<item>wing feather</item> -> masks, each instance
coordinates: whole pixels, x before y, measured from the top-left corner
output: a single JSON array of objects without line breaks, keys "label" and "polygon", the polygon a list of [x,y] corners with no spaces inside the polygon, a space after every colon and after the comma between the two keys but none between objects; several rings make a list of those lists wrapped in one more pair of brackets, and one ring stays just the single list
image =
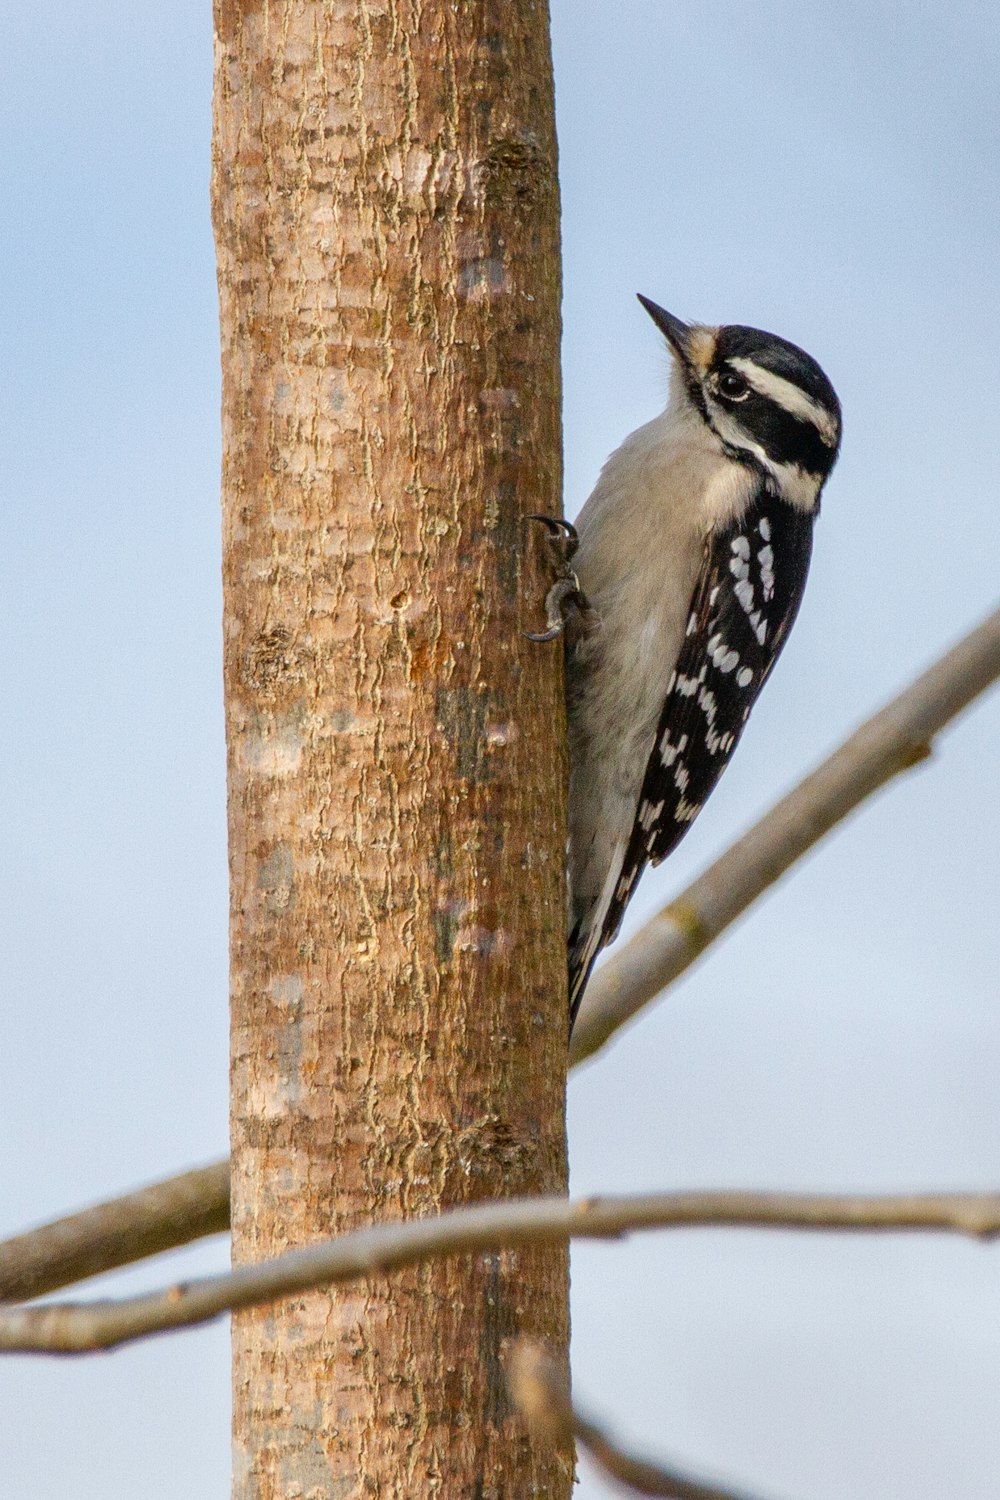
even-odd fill
[{"label": "wing feather", "polygon": [[594,915],[599,928],[573,934],[570,943],[570,991],[573,1016],[597,953],[616,936],[625,909],[646,864],[657,864],[676,847],[707,799],[729,761],[756,700],[779,655],[799,609],[809,567],[814,517],[762,489],[748,510],[726,528],[712,531],[706,538],[701,568],[690,604],[685,637],[674,668],[665,687],[664,705],[648,759],[630,837],[622,855],[611,894]]}]

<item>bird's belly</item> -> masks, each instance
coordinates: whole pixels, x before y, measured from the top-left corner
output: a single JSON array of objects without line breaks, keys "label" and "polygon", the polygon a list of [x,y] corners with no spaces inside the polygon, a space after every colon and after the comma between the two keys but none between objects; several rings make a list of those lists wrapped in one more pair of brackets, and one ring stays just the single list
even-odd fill
[{"label": "bird's belly", "polygon": [[664,601],[630,627],[618,617],[606,616],[616,624],[600,633],[599,648],[588,661],[570,665],[570,745],[571,749],[570,826],[570,872],[575,918],[582,918],[597,901],[612,865],[619,861],[634,819],[647,762],[653,746],[673,664],[680,649],[689,602]]}]

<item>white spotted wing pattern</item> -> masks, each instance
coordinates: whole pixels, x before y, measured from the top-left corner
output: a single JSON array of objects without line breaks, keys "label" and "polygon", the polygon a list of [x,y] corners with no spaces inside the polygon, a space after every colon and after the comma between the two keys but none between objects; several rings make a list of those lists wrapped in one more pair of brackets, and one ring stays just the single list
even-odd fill
[{"label": "white spotted wing pattern", "polygon": [[811,551],[814,514],[800,510],[762,489],[748,509],[726,528],[711,532],[706,539],[702,565],[690,605],[684,642],[666,687],[664,704],[647,765],[632,830],[597,942],[590,933],[585,946],[571,943],[571,994],[579,998],[595,954],[615,937],[625,909],[646,864],[658,865],[678,844],[714,788],[740,738],[752,708],[781,651],[796,616],[806,582]]}]

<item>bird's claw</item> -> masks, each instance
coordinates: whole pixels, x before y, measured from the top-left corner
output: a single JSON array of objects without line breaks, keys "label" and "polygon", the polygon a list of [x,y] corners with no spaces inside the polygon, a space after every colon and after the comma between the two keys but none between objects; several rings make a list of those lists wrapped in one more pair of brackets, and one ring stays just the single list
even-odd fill
[{"label": "bird's claw", "polygon": [[566,564],[579,547],[579,535],[574,525],[562,518],[539,513],[532,513],[527,516],[528,520],[538,521],[546,528],[547,538],[561,563]]},{"label": "bird's claw", "polygon": [[538,643],[550,642],[563,634],[566,627],[568,609],[573,608],[586,618],[593,613],[575,572],[570,566],[570,561],[580,545],[576,528],[569,522],[557,517],[534,513],[526,518],[540,522],[546,529],[547,541],[555,556],[556,580],[546,594],[545,607],[547,629],[542,632],[522,632],[528,640]]}]

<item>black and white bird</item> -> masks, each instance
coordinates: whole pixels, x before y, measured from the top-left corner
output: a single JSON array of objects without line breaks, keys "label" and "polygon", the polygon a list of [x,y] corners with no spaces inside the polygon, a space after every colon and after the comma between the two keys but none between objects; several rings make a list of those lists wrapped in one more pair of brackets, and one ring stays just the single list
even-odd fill
[{"label": "black and white bird", "polygon": [[673,357],[669,401],[664,413],[632,433],[608,460],[577,521],[579,544],[572,557],[579,609],[567,620],[567,685],[570,740],[569,852],[571,1018],[575,1015],[596,955],[614,937],[643,869],[668,855],[687,831],[721,775],[790,631],[802,598],[822,489],[837,457],[841,433],[841,407],[830,381],[809,354],[780,337],[749,327],[688,325],[642,296],[640,301],[665,336]]}]

